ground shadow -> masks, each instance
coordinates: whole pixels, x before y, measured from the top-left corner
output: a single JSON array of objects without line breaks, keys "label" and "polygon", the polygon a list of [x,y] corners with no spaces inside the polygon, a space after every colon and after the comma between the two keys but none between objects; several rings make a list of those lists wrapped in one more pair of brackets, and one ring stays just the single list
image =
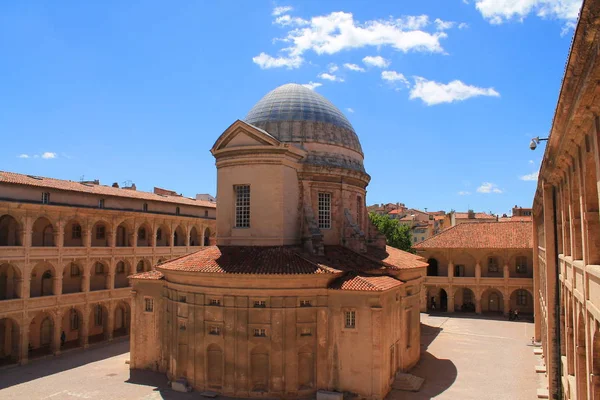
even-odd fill
[{"label": "ground shadow", "polygon": [[[109,342],[94,346],[96,351],[87,351],[83,349],[76,349],[57,356],[51,356],[47,358],[30,361],[27,365],[21,366],[15,365],[2,370],[0,374],[0,390],[16,385],[28,382],[36,379],[79,367],[83,365],[120,355],[129,352],[129,341],[121,339],[117,342]],[[97,351],[100,347],[103,351]]]}]

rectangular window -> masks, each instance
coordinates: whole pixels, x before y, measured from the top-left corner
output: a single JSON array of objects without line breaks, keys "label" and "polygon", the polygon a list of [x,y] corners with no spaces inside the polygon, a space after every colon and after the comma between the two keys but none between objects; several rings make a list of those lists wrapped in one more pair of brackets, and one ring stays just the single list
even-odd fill
[{"label": "rectangular window", "polygon": [[302,328],[301,331],[300,336],[312,336],[312,332],[311,328]]},{"label": "rectangular window", "polygon": [[82,235],[81,226],[77,224],[72,226],[72,239],[81,239]]},{"label": "rectangular window", "polygon": [[146,212],[148,211],[148,205],[149,204],[145,203],[143,205],[143,211]]},{"label": "rectangular window", "polygon": [[524,290],[518,290],[517,293],[517,305],[522,306],[527,306],[527,292]]},{"label": "rectangular window", "polygon": [[310,300],[300,300],[300,307],[311,307],[312,305]]},{"label": "rectangular window", "polygon": [[350,329],[354,329],[356,326],[356,318],[355,311],[346,311],[345,314],[345,328]]},{"label": "rectangular window", "polygon": [[254,336],[257,337],[266,337],[266,329],[262,328],[255,328],[254,331]]},{"label": "rectangular window", "polygon": [[100,199],[98,203],[98,207],[100,208],[104,208],[105,206],[105,201],[104,199]]},{"label": "rectangular window", "polygon": [[235,228],[250,228],[250,185],[234,185],[235,197]]},{"label": "rectangular window", "polygon": [[97,240],[101,240],[105,239],[106,232],[104,226],[98,226],[96,229],[96,238]]},{"label": "rectangular window", "polygon": [[488,260],[488,272],[498,272],[498,262],[496,257],[489,257]]},{"label": "rectangular window", "polygon": [[184,303],[186,303],[186,296],[180,295],[179,298],[179,302]]},{"label": "rectangular window", "polygon": [[49,204],[50,197],[50,193],[48,192],[43,192],[42,195],[42,203],[45,204]]},{"label": "rectangular window", "polygon": [[209,330],[209,334],[212,335],[217,335],[217,336],[221,334],[221,328],[218,326],[210,326]]},{"label": "rectangular window", "polygon": [[208,210],[205,210],[204,212],[204,216],[207,217],[208,217]]},{"label": "rectangular window", "polygon": [[213,306],[219,306],[221,305],[221,301],[218,299],[210,299],[210,305]]},{"label": "rectangular window", "polygon": [[456,265],[455,267],[455,271],[454,276],[457,277],[464,277],[465,275],[464,265]]},{"label": "rectangular window", "polygon": [[146,297],[148,298],[145,298],[145,312],[153,312],[153,300],[154,299]]},{"label": "rectangular window", "polygon": [[72,277],[76,277],[80,276],[80,272],[79,267],[75,264],[71,264],[70,271],[70,276]]},{"label": "rectangular window", "polygon": [[254,301],[254,308],[265,308],[266,306],[266,301],[264,300],[256,300],[258,301]]},{"label": "rectangular window", "polygon": [[318,193],[318,224],[319,228],[324,229],[331,229],[331,193]]},{"label": "rectangular window", "polygon": [[159,228],[157,231],[157,240],[160,240],[158,241],[162,240],[162,230]]},{"label": "rectangular window", "polygon": [[520,257],[516,257],[516,272],[524,274],[527,273],[527,257],[525,256],[518,256]]},{"label": "rectangular window", "polygon": [[176,207],[176,215],[180,215],[180,207]]}]

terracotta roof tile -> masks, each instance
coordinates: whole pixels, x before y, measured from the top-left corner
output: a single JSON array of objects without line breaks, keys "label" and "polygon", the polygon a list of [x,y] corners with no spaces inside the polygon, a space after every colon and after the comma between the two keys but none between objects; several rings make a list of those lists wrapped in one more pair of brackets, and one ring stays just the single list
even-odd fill
[{"label": "terracotta roof tile", "polygon": [[[478,213],[474,213],[474,219],[483,219],[496,220],[496,216],[482,212],[476,212]],[[466,212],[456,212],[455,214],[455,218],[458,219],[469,219],[468,216],[469,214]]]},{"label": "terracotta roof tile", "polygon": [[521,221],[514,222],[479,222],[458,224],[439,233],[414,246],[415,249],[452,248],[483,248],[487,249],[496,248],[509,248],[511,249],[522,248],[532,249],[533,245],[533,240],[532,223]]},{"label": "terracotta roof tile", "polygon": [[429,264],[420,256],[407,252],[398,249],[387,245],[385,250],[377,248],[372,246],[368,246],[367,255],[372,258],[384,263],[397,269],[405,269],[425,267]]},{"label": "terracotta roof tile", "polygon": [[132,279],[151,280],[158,280],[163,279],[164,275],[160,271],[152,270],[151,271],[143,272],[134,274],[129,276],[128,278]]},{"label": "terracotta roof tile", "polygon": [[207,201],[203,201],[179,196],[164,196],[152,193],[134,190],[130,190],[121,188],[115,188],[111,186],[88,184],[67,180],[62,180],[51,178],[20,174],[11,172],[0,171],[0,183],[4,183],[29,186],[68,191],[126,198],[133,198],[143,200],[174,203],[178,204],[205,207],[212,208],[216,208],[216,203]]},{"label": "terracotta roof tile", "polygon": [[404,283],[390,276],[384,276],[360,275],[355,273],[351,273],[335,280],[330,284],[329,288],[333,289],[351,291],[384,291],[401,286]]},{"label": "terracotta roof tile", "polygon": [[525,221],[532,221],[532,216],[514,216],[510,217],[505,217],[499,218],[499,222],[506,222]]}]

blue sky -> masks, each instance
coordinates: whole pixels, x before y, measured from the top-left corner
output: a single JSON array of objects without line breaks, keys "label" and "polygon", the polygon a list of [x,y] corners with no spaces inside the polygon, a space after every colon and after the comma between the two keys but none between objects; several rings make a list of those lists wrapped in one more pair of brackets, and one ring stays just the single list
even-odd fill
[{"label": "blue sky", "polygon": [[233,2],[185,1],[23,2],[0,2],[0,169],[72,180],[99,178],[103,183],[134,181],[139,189],[151,191],[154,185],[191,195],[216,191],[216,170],[209,150],[216,139],[235,119],[243,119],[249,109],[267,92],[287,81],[311,85],[345,113],[359,135],[365,155],[365,166],[372,179],[368,189],[368,204],[399,201],[418,208],[508,212],[513,205],[530,206],[536,184],[535,178],[545,145],[532,152],[528,145],[533,136],[545,137],[550,128],[580,0],[445,0],[412,2],[388,1],[307,1],[275,2],[258,0]]}]

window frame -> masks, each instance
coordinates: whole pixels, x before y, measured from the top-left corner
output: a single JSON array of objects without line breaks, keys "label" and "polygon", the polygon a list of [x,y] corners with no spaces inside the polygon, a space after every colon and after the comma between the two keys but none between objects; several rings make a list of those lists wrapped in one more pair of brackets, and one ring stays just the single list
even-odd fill
[{"label": "window frame", "polygon": [[319,229],[332,229],[332,202],[333,196],[331,192],[317,192],[317,220]]},{"label": "window frame", "polygon": [[524,289],[518,289],[517,292],[517,305],[520,306],[524,307],[528,306],[528,294],[526,290]]},{"label": "window frame", "polygon": [[98,208],[103,209],[105,208],[105,199],[99,199],[98,204]]},{"label": "window frame", "polygon": [[266,300],[254,300],[253,304],[253,308],[266,308]]},{"label": "window frame", "polygon": [[499,272],[499,265],[498,258],[494,256],[489,256],[488,259],[488,272],[497,273]]},{"label": "window frame", "polygon": [[70,268],[70,277],[77,277],[81,276],[81,272],[78,265],[74,263],[71,263]]},{"label": "window frame", "polygon": [[154,299],[151,297],[146,296],[145,298],[144,296],[144,312],[147,313],[153,313],[154,307]]},{"label": "window frame", "polygon": [[343,325],[345,330],[356,330],[356,310],[352,309],[346,309],[342,312],[344,312]]},{"label": "window frame", "polygon": [[78,310],[72,309],[70,315],[70,330],[73,331],[78,331],[80,327],[79,315],[77,311]]},{"label": "window frame", "polygon": [[94,274],[97,275],[103,275],[104,273],[104,264],[100,262],[96,262],[94,266]]},{"label": "window frame", "polygon": [[[516,273],[521,274],[527,274],[528,272],[527,257],[525,256],[517,256],[515,259],[515,267]],[[524,264],[520,264],[519,261],[523,261],[524,259]]]},{"label": "window frame", "polygon": [[254,328],[253,331],[253,336],[255,337],[266,338],[267,336],[267,332],[266,328]]},{"label": "window frame", "polygon": [[82,237],[82,228],[80,224],[78,223],[72,224],[71,239],[81,239]]},{"label": "window frame", "polygon": [[41,199],[42,204],[49,204],[50,202],[50,193],[48,192],[42,192],[42,201]]},{"label": "window frame", "polygon": [[95,231],[96,236],[96,240],[102,240],[106,238],[106,227],[103,225],[98,225],[96,228],[96,233]]},{"label": "window frame", "polygon": [[104,318],[102,306],[98,305],[95,307],[94,314],[94,325],[97,326],[103,326]]},{"label": "window frame", "polygon": [[143,212],[148,212],[148,203],[144,203],[143,206]]},{"label": "window frame", "polygon": [[247,229],[251,227],[251,186],[248,184],[237,184],[233,185],[234,191],[234,229]]},{"label": "window frame", "polygon": [[216,298],[210,298],[209,301],[209,305],[211,306],[220,307],[221,305],[221,300]]}]

